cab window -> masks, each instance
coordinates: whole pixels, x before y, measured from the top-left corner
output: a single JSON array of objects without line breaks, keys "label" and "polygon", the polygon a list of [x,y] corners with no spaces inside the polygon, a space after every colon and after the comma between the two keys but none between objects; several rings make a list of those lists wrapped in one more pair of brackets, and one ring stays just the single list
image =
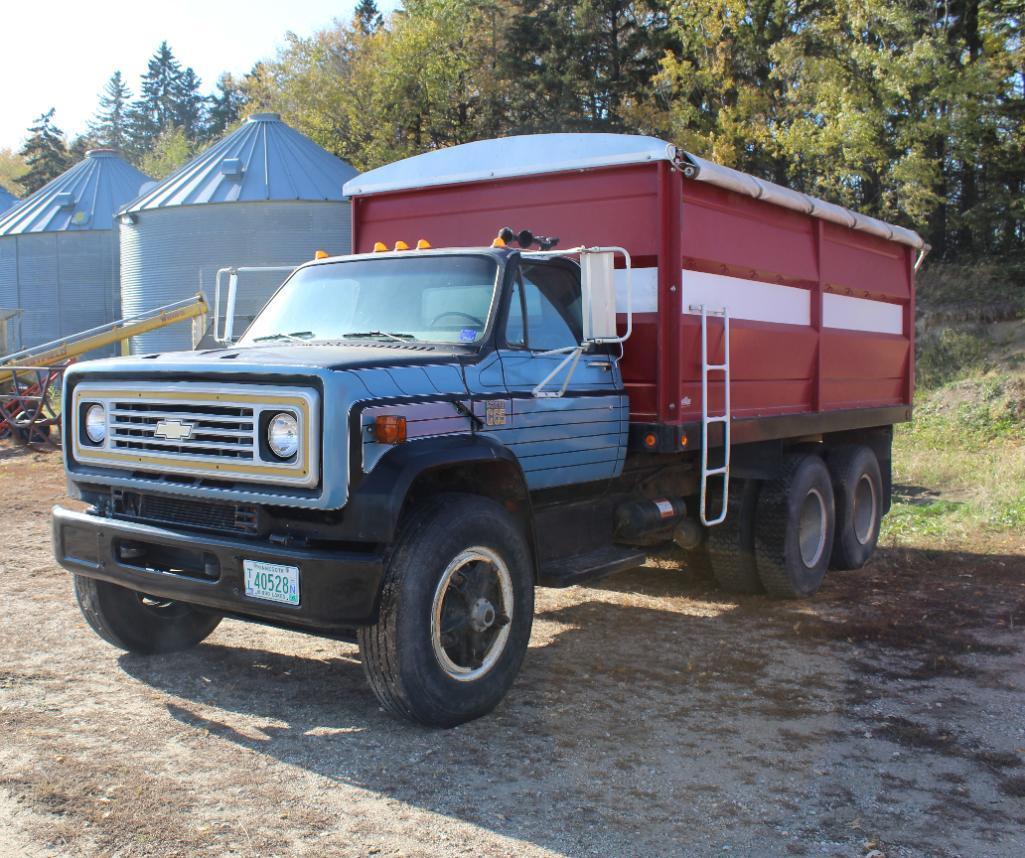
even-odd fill
[{"label": "cab window", "polygon": [[520,275],[513,286],[506,327],[506,341],[509,346],[544,351],[578,346],[582,337],[582,301],[579,281],[570,271],[562,267],[543,263],[526,263],[521,266]]}]

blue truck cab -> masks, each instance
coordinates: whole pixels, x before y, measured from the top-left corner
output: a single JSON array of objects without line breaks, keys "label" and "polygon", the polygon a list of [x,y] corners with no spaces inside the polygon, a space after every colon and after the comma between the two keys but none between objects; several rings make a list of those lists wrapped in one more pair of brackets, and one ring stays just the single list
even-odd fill
[{"label": "blue truck cab", "polygon": [[643,563],[642,545],[673,538],[695,540],[683,501],[670,502],[670,515],[647,498],[651,484],[673,482],[675,495],[694,492],[693,463],[630,459],[629,406],[618,363],[622,348],[614,337],[586,338],[590,306],[575,259],[514,249],[498,241],[490,248],[407,250],[322,259],[301,266],[289,277],[236,344],[214,350],[145,355],[79,363],[66,373],[62,438],[70,493],[90,505],[84,513],[57,507],[53,514],[55,557],[72,574],[84,618],[104,640],[132,652],[172,652],[198,644],[227,616],[359,642],[369,682],[385,709],[424,723],[449,727],[490,711],[508,690],[524,657],[531,628],[535,585],[566,585]]}]

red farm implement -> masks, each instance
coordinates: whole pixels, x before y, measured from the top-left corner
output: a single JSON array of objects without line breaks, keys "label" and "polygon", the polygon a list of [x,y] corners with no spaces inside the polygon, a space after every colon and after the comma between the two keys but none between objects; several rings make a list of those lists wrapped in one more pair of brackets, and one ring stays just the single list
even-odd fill
[{"label": "red farm implement", "polygon": [[0,357],[0,439],[12,438],[21,443],[37,443],[49,441],[60,421],[60,397],[64,371],[67,366],[90,352],[121,342],[127,342],[131,337],[170,325],[204,316],[208,308],[205,298],[200,294],[188,299],[157,308],[137,317],[119,320],[54,341]]}]

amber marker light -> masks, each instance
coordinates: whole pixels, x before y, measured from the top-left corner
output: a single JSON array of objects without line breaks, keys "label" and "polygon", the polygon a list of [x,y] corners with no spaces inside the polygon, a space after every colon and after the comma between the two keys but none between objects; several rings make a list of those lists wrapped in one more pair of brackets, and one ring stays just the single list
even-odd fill
[{"label": "amber marker light", "polygon": [[373,246],[373,252],[377,253],[380,252],[386,252],[388,248],[387,248],[386,244],[380,241],[376,241]]},{"label": "amber marker light", "polygon": [[416,249],[419,250],[431,249],[432,245],[425,239],[419,239],[416,245]]},{"label": "amber marker light", "polygon": [[686,447],[688,442],[688,438],[686,433],[682,433],[680,441],[680,447]]},{"label": "amber marker light", "polygon": [[314,259],[317,260],[328,258],[329,254],[326,251],[320,250],[315,251]]},{"label": "amber marker light", "polygon": [[409,250],[409,245],[405,242],[401,240],[395,242],[394,251],[400,251]]},{"label": "amber marker light", "polygon": [[492,241],[491,246],[493,248],[502,248],[506,247],[506,243],[501,237],[497,237]]},{"label": "amber marker light", "polygon": [[398,444],[406,441],[407,435],[407,425],[405,417],[394,415],[383,415],[375,418],[374,427],[375,438],[378,443],[389,444]]},{"label": "amber marker light", "polygon": [[644,436],[644,445],[650,449],[653,449],[657,444],[657,436],[653,433],[649,433]]}]

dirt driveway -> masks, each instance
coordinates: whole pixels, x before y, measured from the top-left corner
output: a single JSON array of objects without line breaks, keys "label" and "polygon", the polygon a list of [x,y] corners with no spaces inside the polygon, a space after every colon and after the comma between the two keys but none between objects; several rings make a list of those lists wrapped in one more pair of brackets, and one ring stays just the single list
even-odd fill
[{"label": "dirt driveway", "polygon": [[47,510],[64,492],[58,455],[0,450],[4,544],[0,575],[0,854],[226,855],[862,855],[1019,856],[1025,853],[1025,540],[983,546],[988,554],[887,550],[865,572],[833,574],[820,597],[802,605],[723,597],[706,579],[666,557],[595,586],[540,592],[538,618],[525,669],[507,702],[492,717],[446,732],[415,728],[380,712],[363,680],[356,647],[226,620],[205,645],[181,656],[141,658],[115,652],[90,633],[74,605],[69,577],[51,561]]}]

